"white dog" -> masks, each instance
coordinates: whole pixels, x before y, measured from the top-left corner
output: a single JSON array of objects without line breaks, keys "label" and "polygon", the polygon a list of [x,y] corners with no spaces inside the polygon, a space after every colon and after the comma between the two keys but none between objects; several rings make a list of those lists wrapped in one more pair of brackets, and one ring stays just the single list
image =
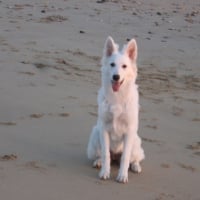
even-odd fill
[{"label": "white dog", "polygon": [[118,46],[111,37],[108,37],[104,49],[102,61],[102,86],[99,91],[98,96],[98,118],[96,126],[94,126],[89,140],[87,152],[88,158],[94,160],[93,167],[102,167],[99,175],[101,179],[108,179],[110,176],[110,164],[112,159],[119,155],[121,156],[119,173],[116,181],[124,183],[128,182],[128,170],[130,165],[132,171],[139,173],[141,172],[140,162],[144,159],[144,152],[141,146],[141,140],[137,133],[138,129],[138,120],[139,104],[138,87],[135,82],[137,75],[137,68],[136,64],[137,54],[137,45],[134,39],[130,40],[126,46],[120,51],[118,50]]}]

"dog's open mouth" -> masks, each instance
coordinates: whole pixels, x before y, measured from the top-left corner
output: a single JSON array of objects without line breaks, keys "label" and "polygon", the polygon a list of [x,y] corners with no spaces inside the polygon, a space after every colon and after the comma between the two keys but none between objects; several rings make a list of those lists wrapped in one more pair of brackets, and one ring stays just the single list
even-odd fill
[{"label": "dog's open mouth", "polygon": [[120,81],[122,82],[118,81],[112,81],[112,88],[114,92],[118,92],[120,88],[120,87],[122,84],[124,80]]}]

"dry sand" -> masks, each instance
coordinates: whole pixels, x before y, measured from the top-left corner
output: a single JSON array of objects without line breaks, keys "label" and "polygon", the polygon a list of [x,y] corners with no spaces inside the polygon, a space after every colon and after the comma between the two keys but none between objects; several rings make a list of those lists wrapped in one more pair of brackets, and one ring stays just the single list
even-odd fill
[{"label": "dry sand", "polygon": [[[200,200],[200,194],[200,95],[200,0],[160,0],[119,1],[65,0],[0,0],[0,199],[5,200],[17,199],[22,200],[36,200],[93,199],[182,200]],[[129,183],[125,185],[114,182],[117,172],[118,166],[113,166],[111,179],[107,181],[98,180],[98,171],[92,168],[86,157],[86,146],[91,129],[95,122],[97,109],[96,100],[97,91],[100,84],[100,59],[105,39],[109,34],[118,42],[123,45],[128,39],[135,37],[139,47],[139,57],[138,64],[139,70],[138,83],[140,87],[141,106],[139,135],[143,138],[143,146],[146,153],[146,159],[143,163],[143,172],[140,176],[129,172]]]}]

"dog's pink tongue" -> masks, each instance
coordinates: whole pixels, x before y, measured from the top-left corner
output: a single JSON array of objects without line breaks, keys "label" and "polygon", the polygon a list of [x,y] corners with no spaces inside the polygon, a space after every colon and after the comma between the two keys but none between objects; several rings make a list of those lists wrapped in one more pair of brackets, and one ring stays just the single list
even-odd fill
[{"label": "dog's pink tongue", "polygon": [[114,92],[115,92],[119,91],[120,85],[120,83],[118,82],[113,82],[112,84],[112,88]]}]

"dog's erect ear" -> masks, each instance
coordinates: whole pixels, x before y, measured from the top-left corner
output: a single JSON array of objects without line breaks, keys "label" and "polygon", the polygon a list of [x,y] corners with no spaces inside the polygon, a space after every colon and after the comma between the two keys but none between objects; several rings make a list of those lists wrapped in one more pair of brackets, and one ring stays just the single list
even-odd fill
[{"label": "dog's erect ear", "polygon": [[104,50],[104,56],[109,57],[115,52],[117,51],[118,47],[115,43],[111,36],[109,36],[106,41],[105,43]]},{"label": "dog's erect ear", "polygon": [[137,44],[135,39],[133,39],[129,41],[125,48],[125,52],[127,53],[129,58],[133,61],[136,61],[137,57]]}]

